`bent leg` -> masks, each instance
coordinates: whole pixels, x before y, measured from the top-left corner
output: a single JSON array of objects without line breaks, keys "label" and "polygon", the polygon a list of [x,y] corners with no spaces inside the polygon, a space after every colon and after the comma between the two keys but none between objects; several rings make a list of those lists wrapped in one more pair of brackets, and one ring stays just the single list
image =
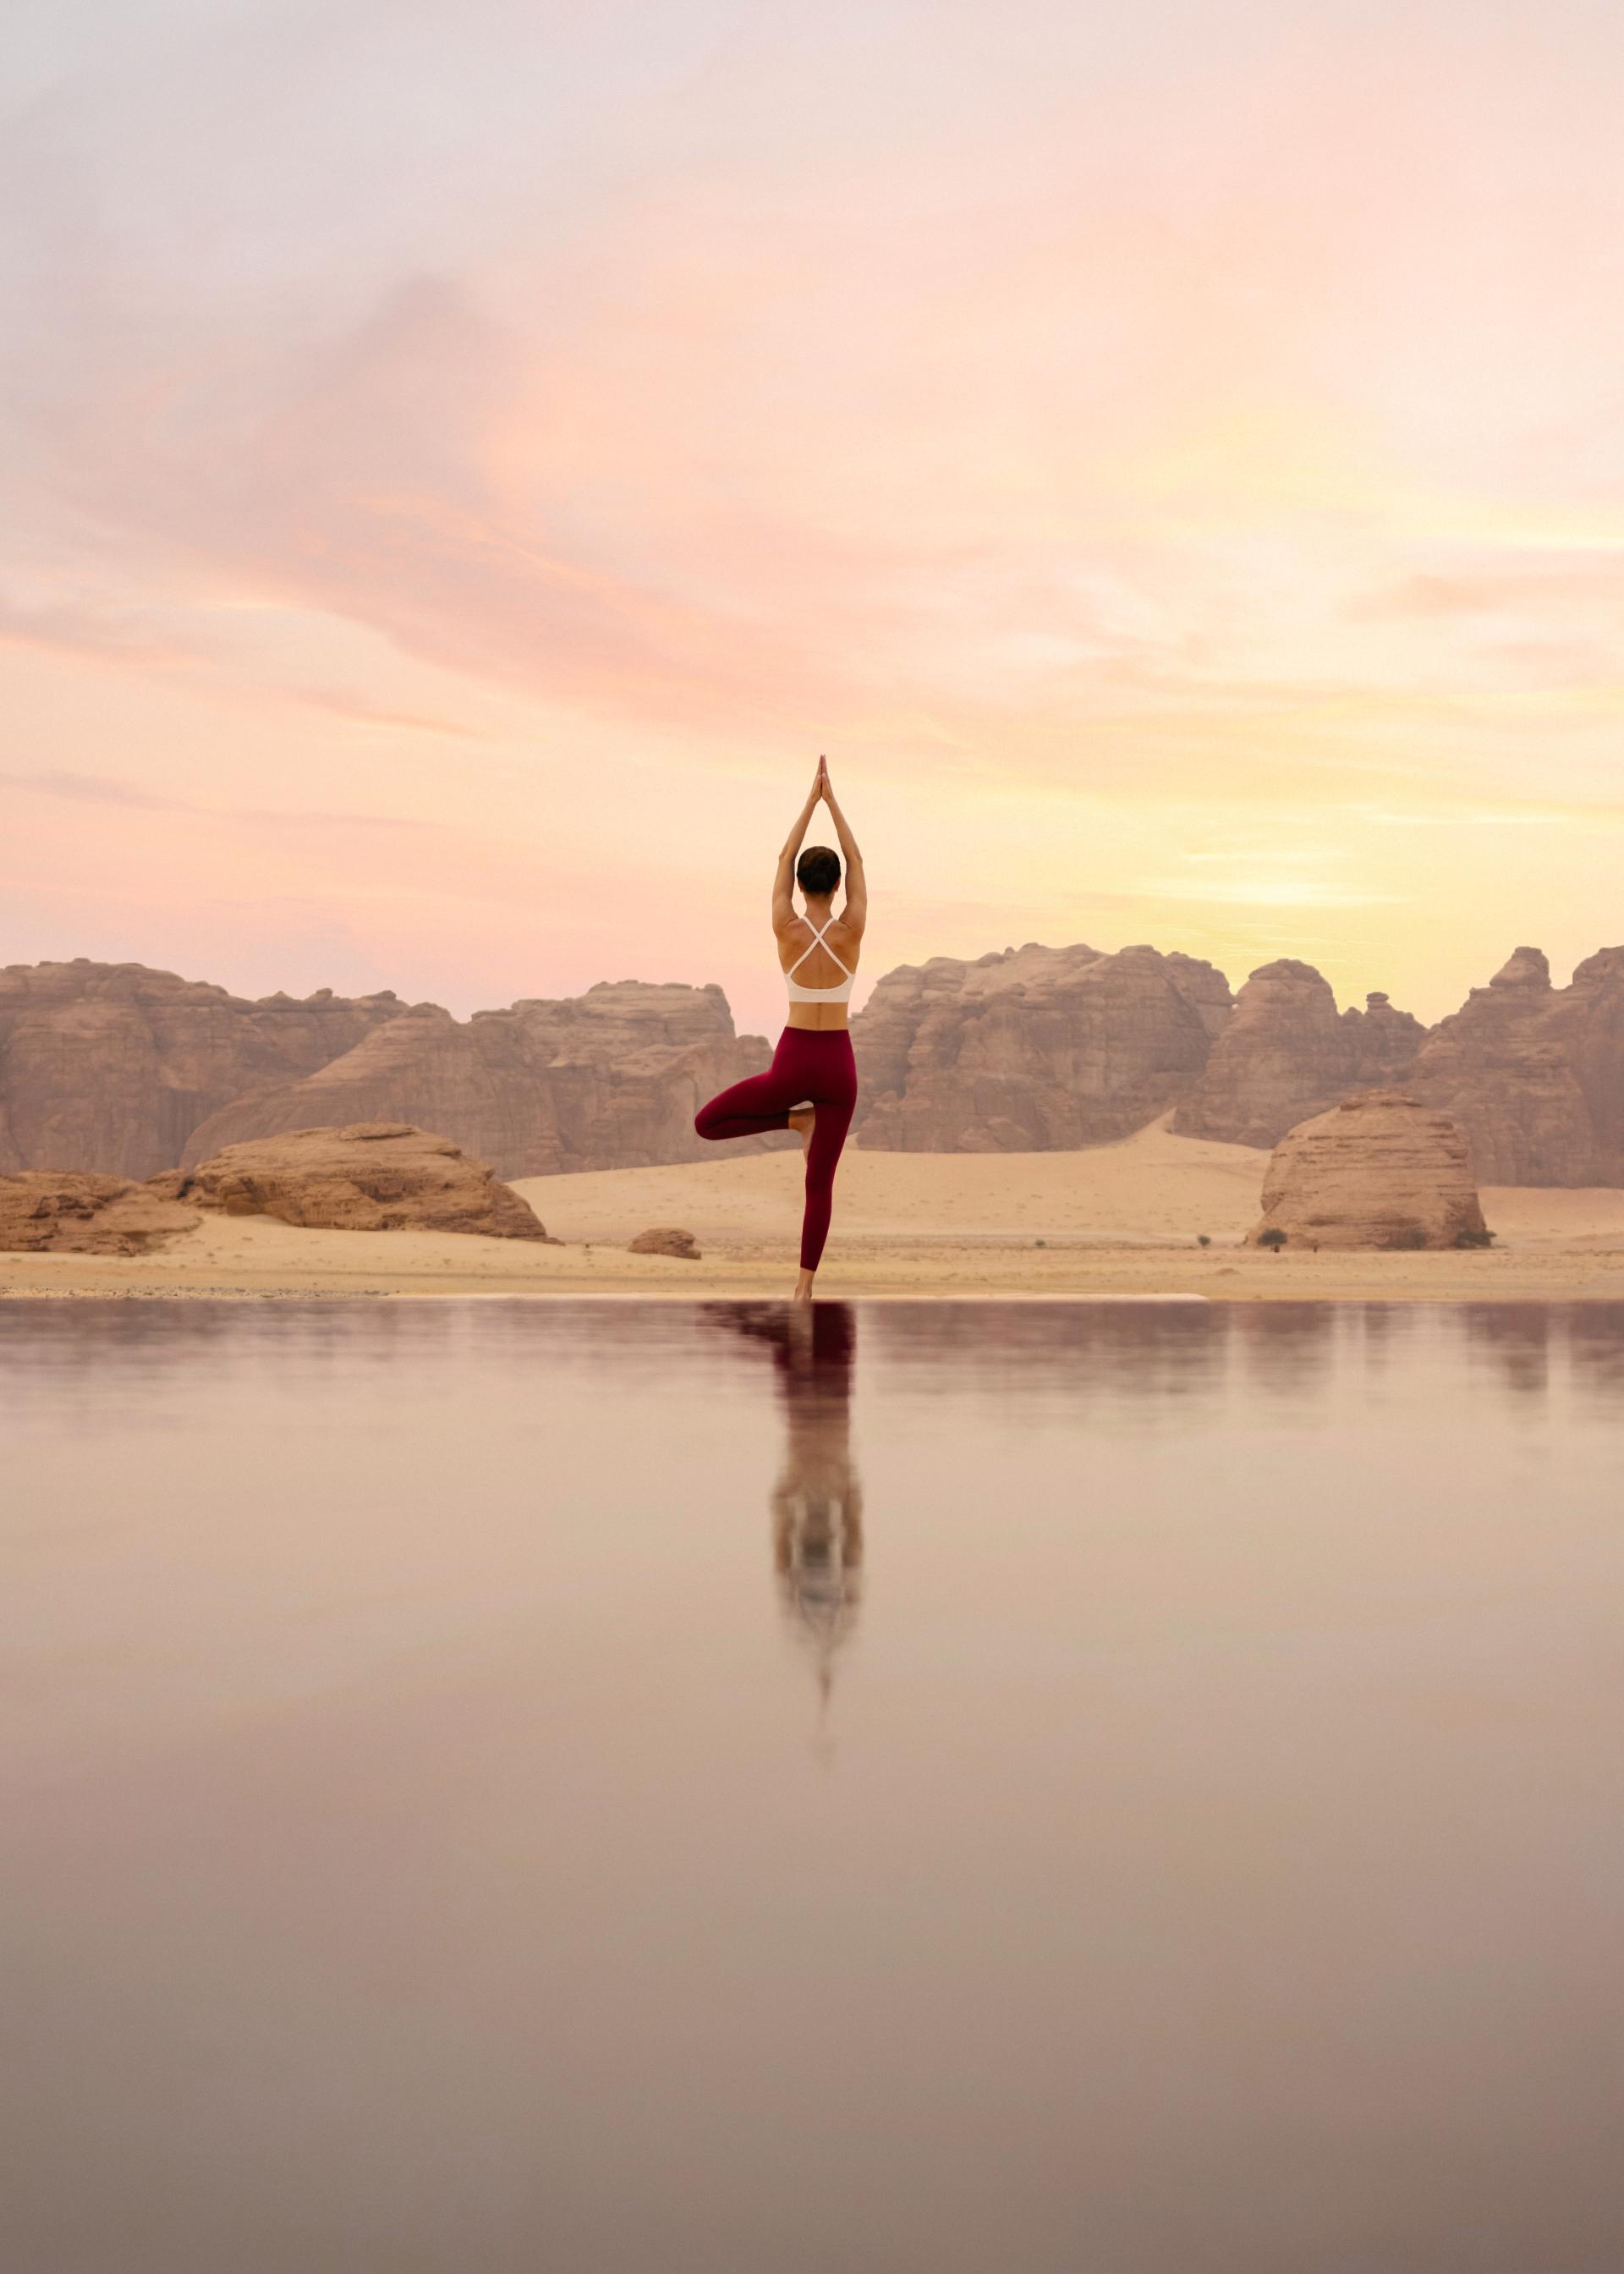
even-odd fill
[{"label": "bent leg", "polygon": [[803,1223],[800,1261],[802,1271],[816,1271],[830,1228],[835,1174],[855,1107],[855,1088],[836,1099],[818,1099],[807,1158]]},{"label": "bent leg", "polygon": [[741,1081],[708,1101],[696,1114],[694,1126],[697,1134],[706,1140],[726,1140],[788,1128],[788,1111],[802,1099],[775,1065],[764,1073]]}]

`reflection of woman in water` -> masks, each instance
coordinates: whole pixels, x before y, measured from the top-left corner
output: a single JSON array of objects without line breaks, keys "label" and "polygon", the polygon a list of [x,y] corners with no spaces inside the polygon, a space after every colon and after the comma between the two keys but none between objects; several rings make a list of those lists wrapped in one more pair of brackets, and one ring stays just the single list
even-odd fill
[{"label": "reflection of woman in water", "polygon": [[786,1421],[785,1459],[770,1498],[774,1567],[783,1607],[794,1630],[812,1647],[820,1691],[826,1699],[831,1687],[834,1655],[853,1629],[860,1601],[863,1551],[862,1492],[850,1446],[851,1390],[855,1344],[855,1313],[845,1303],[816,1305],[808,1320],[787,1315],[778,1306],[728,1306],[720,1314],[734,1330],[771,1348]]},{"label": "reflection of woman in water", "polygon": [[788,1337],[775,1352],[786,1419],[786,1458],[771,1497],[774,1561],[785,1610],[815,1650],[820,1691],[826,1699],[831,1687],[833,1655],[854,1626],[861,1594],[863,1544],[861,1487],[850,1449],[850,1394],[855,1321],[850,1306],[827,1303],[815,1311],[810,1338]]},{"label": "reflection of woman in water", "polygon": [[[805,1199],[796,1300],[808,1302],[829,1228],[834,1177],[856,1100],[856,1076],[848,1028],[848,1005],[867,916],[866,883],[861,853],[832,793],[825,762],[821,757],[810,794],[778,859],[772,895],[772,923],[789,998],[786,1026],[769,1072],[734,1084],[702,1107],[694,1126],[702,1138],[726,1139],[794,1127],[801,1135],[806,1156]],[[799,849],[819,800],[826,803],[846,866],[844,905],[837,917],[831,903],[841,877],[841,857],[825,846]],[[792,885],[798,883],[805,902],[804,915],[794,909]]]}]

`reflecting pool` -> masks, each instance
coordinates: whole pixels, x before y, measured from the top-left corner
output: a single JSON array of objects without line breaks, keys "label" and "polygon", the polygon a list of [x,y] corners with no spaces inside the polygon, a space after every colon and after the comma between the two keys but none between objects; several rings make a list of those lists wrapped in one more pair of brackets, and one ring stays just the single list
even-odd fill
[{"label": "reflecting pool", "polygon": [[0,1303],[0,1448],[5,1482],[5,2052],[0,2263],[21,2274],[1596,2274],[1624,2264],[1624,2004],[1619,1944],[1624,1892],[1624,1307],[825,1304],[808,1321],[765,1303]]}]

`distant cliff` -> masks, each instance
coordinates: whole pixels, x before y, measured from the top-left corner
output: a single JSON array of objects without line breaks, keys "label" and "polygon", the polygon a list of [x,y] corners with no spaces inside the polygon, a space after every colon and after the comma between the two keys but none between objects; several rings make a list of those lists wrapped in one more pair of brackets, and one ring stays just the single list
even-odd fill
[{"label": "distant cliff", "polygon": [[1079,945],[1057,950],[1030,945],[967,963],[945,957],[886,974],[852,1026],[860,1080],[859,1141],[866,1148],[918,1151],[1070,1149],[1126,1136],[1183,1098],[1199,1079],[1231,1012],[1228,982],[1212,965],[1140,945],[1110,954]]},{"label": "distant cliff", "polygon": [[1520,947],[1485,988],[1472,990],[1461,1010],[1440,1021],[1425,1039],[1405,1084],[1417,1096],[1453,1114],[1467,1132],[1474,1174],[1483,1183],[1553,1186],[1624,1186],[1624,946],[1604,949],[1577,965],[1568,989],[1553,989],[1545,956],[1537,949]]},{"label": "distant cliff", "polygon": [[324,990],[302,1001],[280,994],[254,1002],[232,996],[224,988],[132,964],[107,965],[79,960],[0,968],[0,1173],[38,1168],[93,1171],[140,1180],[177,1163],[190,1133],[204,1118],[248,1091],[302,1078],[344,1053],[404,1009],[391,992],[349,1001]]},{"label": "distant cliff", "polygon": [[859,1141],[867,1148],[906,1150],[1061,1149],[1112,1141],[1172,1106],[1177,1133],[1267,1148],[1348,1096],[1395,1088],[1452,1115],[1465,1133],[1474,1177],[1486,1184],[1624,1186],[1624,947],[1602,950],[1578,966],[1567,990],[1553,990],[1544,954],[1520,947],[1493,980],[1430,1030],[1379,991],[1340,1013],[1329,984],[1310,964],[1286,959],[1260,967],[1234,998],[1213,966],[1140,946],[1109,955],[1083,945],[1055,950],[1031,945],[967,963],[944,959],[887,974],[853,1026],[860,1073]]},{"label": "distant cliff", "polygon": [[698,1159],[706,1149],[691,1131],[692,1114],[705,1096],[768,1062],[762,1040],[737,1035],[721,989],[606,983],[574,999],[523,1002],[460,1022],[434,1005],[405,1005],[390,992],[350,1001],[325,990],[302,1001],[281,995],[253,1001],[146,967],[77,962],[0,969],[0,1171],[71,1168],[138,1178],[209,1156],[225,1144],[305,1127],[403,1120],[451,1139],[505,1177]]},{"label": "distant cliff", "polygon": [[[1396,1087],[1459,1121],[1479,1183],[1624,1186],[1624,947],[1595,953],[1557,990],[1538,950],[1520,948],[1494,979],[1430,1030],[1378,993],[1344,1012],[1312,966],[1285,959],[1256,970],[1236,998],[1214,966],[1176,953],[1026,945],[967,962],[943,957],[883,975],[852,1028],[861,1084],[856,1133],[863,1148],[914,1151],[1067,1150],[1120,1139],[1171,1108],[1179,1133],[1265,1147],[1349,1095]],[[165,972],[79,961],[0,969],[0,1171],[73,1170],[141,1178],[243,1141],[309,1127],[399,1120],[450,1139],[504,1178],[710,1158],[690,1124],[702,1099],[768,1062],[762,1038],[738,1035],[720,988],[606,982],[569,999],[525,1000],[460,1021],[438,1006],[378,996],[244,998]]]},{"label": "distant cliff", "polygon": [[770,1052],[759,1037],[738,1037],[721,988],[621,982],[600,983],[578,998],[523,1001],[460,1021],[436,1005],[416,1005],[305,1078],[245,1096],[219,1109],[191,1133],[180,1159],[185,1166],[230,1144],[298,1129],[380,1119],[403,1120],[451,1139],[506,1178],[679,1163],[703,1158],[711,1151],[691,1127],[697,1106],[716,1091],[766,1066]]},{"label": "distant cliff", "polygon": [[1337,1013],[1330,989],[1311,966],[1285,960],[1261,968],[1240,991],[1233,1018],[1215,1043],[1206,1072],[1179,1108],[1173,1126],[1178,1133],[1271,1146],[1296,1124],[1360,1091],[1399,1086],[1418,1102],[1447,1111],[1465,1132],[1473,1176],[1481,1185],[1624,1186],[1624,947],[1602,950],[1577,966],[1568,989],[1553,989],[1546,958],[1537,948],[1519,947],[1486,987],[1472,990],[1462,1007],[1429,1030],[1377,995],[1367,998],[1367,1011]]},{"label": "distant cliff", "polygon": [[1411,1014],[1395,1009],[1385,994],[1370,994],[1365,1012],[1351,1008],[1339,1014],[1330,985],[1312,965],[1282,959],[1255,970],[1239,991],[1232,1016],[1218,1035],[1200,1078],[1180,1104],[1172,1126],[1177,1133],[1273,1147],[1297,1124],[1326,1110],[1356,1090],[1386,1088],[1406,1075],[1426,1037],[1426,1029]]}]

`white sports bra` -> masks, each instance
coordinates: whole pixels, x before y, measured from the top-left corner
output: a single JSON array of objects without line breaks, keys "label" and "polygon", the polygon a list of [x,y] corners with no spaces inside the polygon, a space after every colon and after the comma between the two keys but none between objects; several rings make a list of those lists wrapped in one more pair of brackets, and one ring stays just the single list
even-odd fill
[{"label": "white sports bra", "polygon": [[[792,1003],[844,1004],[849,1001],[855,977],[825,940],[824,934],[835,920],[831,915],[822,930],[815,932],[813,940],[785,975],[788,999]],[[830,987],[816,988],[797,985],[793,975],[816,945],[821,945],[846,975],[845,981]]]}]

